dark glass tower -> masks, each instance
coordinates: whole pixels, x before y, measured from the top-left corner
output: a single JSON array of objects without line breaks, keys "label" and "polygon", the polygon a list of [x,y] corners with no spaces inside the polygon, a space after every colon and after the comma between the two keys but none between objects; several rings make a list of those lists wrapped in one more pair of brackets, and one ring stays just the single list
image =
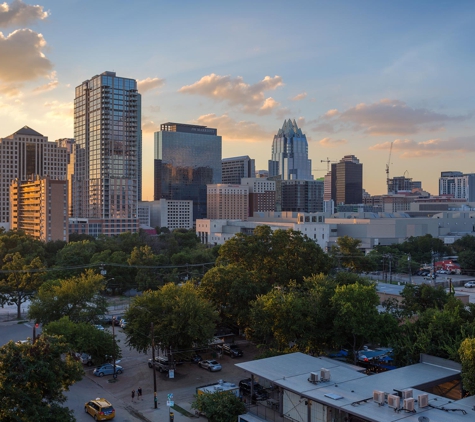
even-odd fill
[{"label": "dark glass tower", "polygon": [[348,155],[343,157],[338,163],[332,164],[331,171],[331,198],[335,203],[335,205],[346,204],[360,204],[362,201],[363,187],[362,189],[363,171],[363,166],[354,155]]},{"label": "dark glass tower", "polygon": [[207,184],[214,184],[221,183],[221,172],[222,140],[221,136],[217,136],[217,130],[203,126],[174,123],[169,122],[161,125],[161,130],[155,133],[154,192],[154,200],[166,199],[173,200],[193,200],[193,220],[206,218],[207,212]]}]

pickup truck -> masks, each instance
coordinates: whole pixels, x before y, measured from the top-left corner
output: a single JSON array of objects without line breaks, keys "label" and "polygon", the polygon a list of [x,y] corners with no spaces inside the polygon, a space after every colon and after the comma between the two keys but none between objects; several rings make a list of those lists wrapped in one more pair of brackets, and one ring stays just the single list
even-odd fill
[{"label": "pickup truck", "polygon": [[239,357],[243,357],[243,352],[237,345],[233,344],[223,343],[225,344],[218,345],[216,346],[217,350],[224,354],[231,356],[231,358]]}]

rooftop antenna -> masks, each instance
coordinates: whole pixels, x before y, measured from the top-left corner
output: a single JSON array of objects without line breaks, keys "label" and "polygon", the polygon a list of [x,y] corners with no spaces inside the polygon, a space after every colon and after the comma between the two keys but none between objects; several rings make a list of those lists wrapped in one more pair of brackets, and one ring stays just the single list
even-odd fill
[{"label": "rooftop antenna", "polygon": [[386,165],[386,171],[387,185],[389,189],[389,170],[391,162],[391,158],[393,143],[395,141],[392,141],[390,145],[389,155],[387,164]]}]

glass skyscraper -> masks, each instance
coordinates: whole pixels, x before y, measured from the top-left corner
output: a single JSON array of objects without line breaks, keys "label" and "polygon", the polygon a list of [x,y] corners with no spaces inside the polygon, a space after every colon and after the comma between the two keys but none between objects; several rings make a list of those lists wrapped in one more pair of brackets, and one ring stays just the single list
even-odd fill
[{"label": "glass skyscraper", "polygon": [[111,235],[126,231],[134,231],[138,229],[137,207],[141,194],[141,133],[140,108],[141,100],[136,80],[116,76],[116,72],[105,72],[84,82],[76,88],[74,104],[74,129],[76,145],[75,156],[75,165],[73,179],[72,218],[86,218],[98,220],[97,224],[102,224],[100,232]]},{"label": "glass skyscraper", "polygon": [[272,148],[272,157],[269,161],[269,177],[280,176],[282,180],[314,180],[311,171],[311,160],[308,159],[308,145],[306,137],[298,127],[295,121],[289,120],[284,121],[283,126],[274,137]]},{"label": "glass skyscraper", "polygon": [[161,125],[161,130],[155,133],[154,146],[155,150],[154,171],[154,200],[166,199],[173,200],[193,200],[193,220],[206,218],[207,212],[207,184],[216,184],[221,183],[221,177],[222,137],[218,136],[217,129],[200,126],[168,122]]}]

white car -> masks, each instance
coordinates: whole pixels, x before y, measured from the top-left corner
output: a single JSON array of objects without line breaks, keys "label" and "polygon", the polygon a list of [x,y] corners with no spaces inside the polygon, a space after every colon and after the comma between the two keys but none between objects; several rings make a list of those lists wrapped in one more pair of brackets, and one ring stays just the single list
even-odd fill
[{"label": "white car", "polygon": [[222,368],[222,366],[215,360],[203,360],[198,363],[198,366],[201,368],[206,369],[212,372],[220,371]]},{"label": "white car", "polygon": [[120,326],[121,328],[125,328],[126,326],[126,321],[125,319],[121,319],[120,322]]},{"label": "white car", "polygon": [[468,282],[463,285],[467,288],[471,288],[475,287],[475,281],[470,281]]},{"label": "white car", "polygon": [[94,327],[99,330],[102,331],[104,331],[105,330],[103,326],[98,324],[95,324]]}]

